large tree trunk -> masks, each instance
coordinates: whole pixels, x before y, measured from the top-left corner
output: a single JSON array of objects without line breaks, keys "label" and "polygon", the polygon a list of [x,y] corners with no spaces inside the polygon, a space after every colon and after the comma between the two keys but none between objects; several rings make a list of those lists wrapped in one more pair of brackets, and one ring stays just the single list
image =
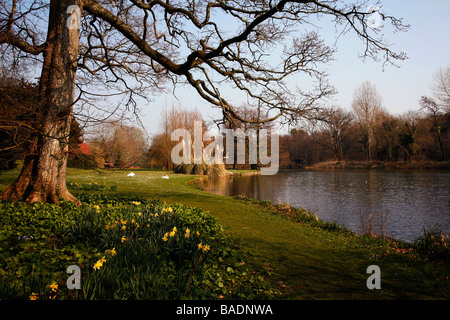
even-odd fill
[{"label": "large tree trunk", "polygon": [[35,124],[36,134],[30,144],[29,152],[25,158],[23,168],[20,174],[11,186],[4,191],[1,198],[30,202],[47,202],[58,203],[58,197],[79,204],[79,201],[66,189],[66,172],[68,153],[70,128],[72,117],[72,106],[74,95],[74,88],[79,42],[79,30],[75,28],[69,28],[67,21],[71,17],[66,10],[72,5],[78,5],[81,11],[81,0],[52,0],[50,6],[49,24],[47,38],[47,45],[44,55],[44,59],[39,88],[39,96],[36,107],[38,111]]}]

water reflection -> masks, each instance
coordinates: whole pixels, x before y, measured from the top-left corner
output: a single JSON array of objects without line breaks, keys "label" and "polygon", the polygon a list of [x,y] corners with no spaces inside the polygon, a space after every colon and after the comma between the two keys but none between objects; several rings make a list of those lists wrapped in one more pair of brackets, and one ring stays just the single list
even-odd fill
[{"label": "water reflection", "polygon": [[367,215],[372,212],[376,231],[379,230],[383,213],[387,214],[386,227],[386,232],[390,235],[406,241],[413,241],[421,234],[423,226],[430,227],[439,225],[445,233],[450,233],[450,171],[400,171],[366,170],[312,171],[303,171],[285,171],[273,176],[246,176],[231,178],[230,177],[204,181],[203,188],[209,192],[225,195],[244,195],[262,200],[268,199],[276,203],[285,202],[298,207],[307,208],[316,212],[320,219],[334,221],[357,232],[362,232],[361,210]]}]

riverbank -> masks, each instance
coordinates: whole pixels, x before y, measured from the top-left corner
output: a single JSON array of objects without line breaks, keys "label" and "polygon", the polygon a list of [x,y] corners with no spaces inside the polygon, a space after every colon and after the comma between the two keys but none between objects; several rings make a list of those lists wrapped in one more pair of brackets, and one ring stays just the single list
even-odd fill
[{"label": "riverbank", "polygon": [[[181,203],[189,206],[201,208],[217,219],[221,226],[236,239],[240,251],[246,253],[248,266],[268,280],[272,286],[281,292],[281,299],[450,299],[450,268],[448,262],[433,261],[417,252],[409,245],[399,241],[378,238],[368,235],[360,236],[347,230],[334,226],[324,227],[316,224],[290,207],[278,207],[266,202],[243,198],[214,195],[199,190],[188,182],[198,177],[194,176],[154,171],[135,171],[135,177],[127,177],[127,172],[115,172],[104,176],[89,170],[68,169],[68,180],[81,185],[96,182],[107,187],[116,186],[115,191],[104,191],[105,194],[138,196],[149,200],[157,198],[168,203]],[[367,286],[367,268],[372,265],[380,266],[381,273],[381,290],[370,290]],[[19,172],[0,174],[0,189],[4,189]],[[287,219],[287,217],[301,217],[298,219]],[[162,179],[166,174],[170,179]]]},{"label": "riverbank", "polygon": [[212,178],[230,178],[244,176],[249,176],[260,175],[260,170],[227,170],[228,174],[220,177],[212,177],[208,175],[199,176],[192,179],[192,180],[188,181],[188,184],[193,185],[194,185],[199,189],[203,191],[203,189],[201,186],[201,182]]},{"label": "riverbank", "polygon": [[310,166],[306,166],[305,169],[313,170],[334,169],[388,169],[392,170],[397,169],[409,170],[428,169],[442,170],[446,169],[450,169],[450,162],[448,161],[441,162],[431,161],[400,161],[394,162],[372,161],[329,161],[325,162],[321,162]]}]

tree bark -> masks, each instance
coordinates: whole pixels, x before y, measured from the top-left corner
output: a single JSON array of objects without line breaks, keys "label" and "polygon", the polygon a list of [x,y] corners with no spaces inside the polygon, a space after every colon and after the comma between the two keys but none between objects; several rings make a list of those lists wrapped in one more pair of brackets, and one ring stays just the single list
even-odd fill
[{"label": "tree bark", "polygon": [[30,144],[29,151],[24,160],[23,169],[12,185],[6,189],[2,195],[2,199],[12,199],[18,201],[59,203],[59,198],[81,204],[66,188],[66,173],[68,154],[70,128],[72,117],[72,112],[79,41],[79,30],[75,28],[69,28],[68,19],[78,17],[67,12],[70,5],[77,5],[82,10],[82,0],[52,0],[50,4],[50,12],[47,38],[43,64],[39,86],[39,95],[36,107],[38,112],[35,121],[36,134]]}]

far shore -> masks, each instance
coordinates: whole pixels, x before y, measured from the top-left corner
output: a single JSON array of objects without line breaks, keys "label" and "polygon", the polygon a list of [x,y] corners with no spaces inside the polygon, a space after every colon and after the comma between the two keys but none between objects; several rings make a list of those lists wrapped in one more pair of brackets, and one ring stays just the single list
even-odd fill
[{"label": "far shore", "polygon": [[450,161],[436,162],[438,161],[399,161],[395,162],[373,161],[329,161],[325,162],[321,162],[310,166],[305,166],[304,169],[316,170],[321,169],[406,169],[410,170],[425,169],[436,169],[440,170],[445,169],[450,169]]},{"label": "far shore", "polygon": [[[375,161],[326,161],[307,166],[291,168],[293,167],[280,167],[280,171],[293,170],[331,170],[354,169],[368,169],[391,170],[450,170],[450,161],[444,161],[440,162],[436,161],[399,161],[395,162]],[[259,175],[261,174],[259,169],[255,170],[249,169],[227,169],[225,174],[220,177],[229,177]],[[211,178],[211,175],[198,175],[198,177],[188,182],[188,184],[198,184],[200,181]]]}]

